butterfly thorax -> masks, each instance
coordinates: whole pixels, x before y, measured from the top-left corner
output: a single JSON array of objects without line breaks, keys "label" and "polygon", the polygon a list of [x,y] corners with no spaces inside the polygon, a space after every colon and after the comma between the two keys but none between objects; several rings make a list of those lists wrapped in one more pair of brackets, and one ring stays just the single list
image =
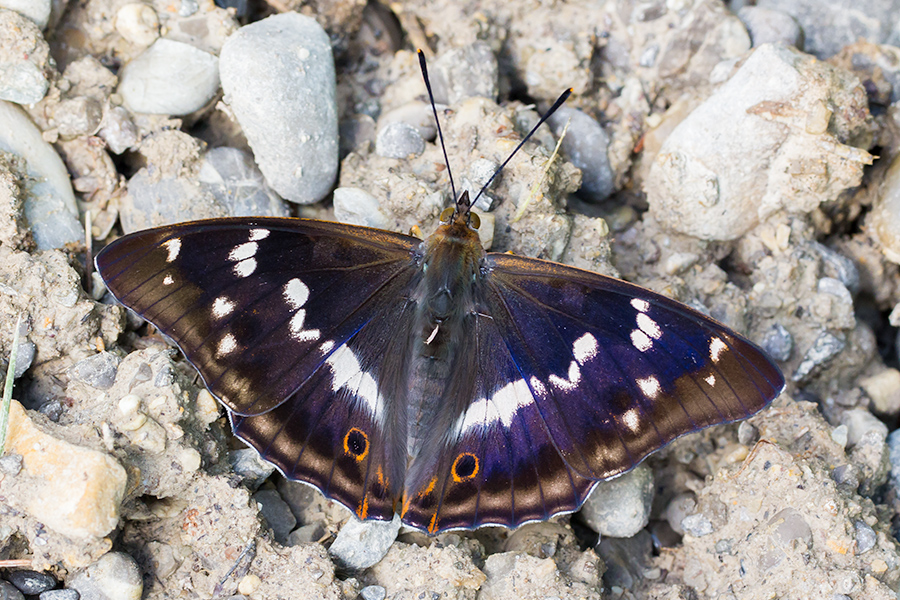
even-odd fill
[{"label": "butterfly thorax", "polygon": [[413,361],[410,369],[407,401],[408,429],[408,450],[411,457],[415,457],[422,442],[427,437],[442,433],[450,425],[435,422],[435,416],[441,412],[437,409],[457,370],[457,362],[460,358],[462,340],[466,338],[478,310],[482,260],[485,254],[476,231],[469,226],[464,216],[439,227],[435,233],[422,243],[422,276],[412,298],[417,305],[411,339]]}]

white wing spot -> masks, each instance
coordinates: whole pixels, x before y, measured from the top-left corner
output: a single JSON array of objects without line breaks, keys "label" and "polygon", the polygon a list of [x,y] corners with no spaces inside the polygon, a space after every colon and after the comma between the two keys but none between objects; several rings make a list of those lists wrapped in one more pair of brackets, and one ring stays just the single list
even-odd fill
[{"label": "white wing spot", "polygon": [[170,285],[174,283],[174,280],[171,274],[166,274],[163,280],[163,285],[167,285],[166,286]]},{"label": "white wing spot", "polygon": [[322,354],[327,354],[331,351],[335,344],[333,340],[327,340],[321,344],[319,349]]},{"label": "white wing spot", "polygon": [[258,249],[258,244],[255,242],[248,242],[239,245],[232,249],[232,250],[229,254],[228,259],[236,262],[254,257]]},{"label": "white wing spot", "polygon": [[661,387],[656,377],[651,375],[643,379],[637,379],[636,382],[644,395],[650,399],[654,399],[662,392]]},{"label": "white wing spot", "polygon": [[284,285],[284,297],[287,303],[295,310],[300,309],[307,301],[309,297],[309,288],[299,278],[293,278]]},{"label": "white wing spot", "polygon": [[641,352],[645,352],[651,349],[653,345],[652,341],[643,331],[636,329],[631,332],[630,336],[633,346]]},{"label": "white wing spot", "polygon": [[574,360],[570,364],[568,372],[568,379],[564,379],[556,375],[552,374],[548,377],[549,383],[560,390],[567,391],[574,391],[576,390],[581,379],[581,373],[578,364]]},{"label": "white wing spot", "polygon": [[725,342],[718,337],[714,337],[710,342],[709,349],[709,356],[714,363],[718,363],[721,359],[722,355],[727,349]]},{"label": "white wing spot", "polygon": [[213,318],[220,319],[230,314],[235,309],[235,303],[224,296],[216,298],[212,307]]},{"label": "white wing spot", "polygon": [[715,386],[716,382],[716,379],[715,375],[711,374],[708,377],[704,378],[704,382],[705,380],[711,387]]},{"label": "white wing spot", "polygon": [[582,365],[596,356],[598,348],[598,343],[595,337],[590,333],[585,333],[574,342],[572,349],[573,355],[576,361]]},{"label": "white wing spot", "polygon": [[376,382],[369,373],[363,372],[358,360],[352,350],[345,343],[325,360],[333,372],[332,389],[336,392],[344,388],[361,399],[373,418],[380,422],[382,418],[382,401],[379,395]]},{"label": "white wing spot", "polygon": [[219,341],[216,352],[216,357],[220,358],[234,351],[237,347],[237,341],[233,334],[228,333]]},{"label": "white wing spot", "polygon": [[307,341],[315,341],[322,335],[319,329],[310,330],[304,330],[303,328],[305,320],[306,312],[304,309],[298,309],[292,318],[289,325],[292,339],[302,342]]},{"label": "white wing spot", "polygon": [[640,422],[638,412],[636,408],[632,408],[623,413],[623,420],[626,426],[633,432],[637,432],[640,426]]},{"label": "white wing spot", "polygon": [[643,313],[639,313],[637,316],[636,321],[639,328],[650,337],[657,340],[661,338],[662,332],[655,320]]},{"label": "white wing spot", "polygon": [[179,255],[181,249],[182,243],[180,238],[172,238],[164,243],[163,245],[166,249],[168,253],[166,261],[170,263],[176,260]]},{"label": "white wing spot", "polygon": [[252,242],[262,240],[266,238],[270,235],[270,231],[266,229],[254,229],[250,231],[249,240]]},{"label": "white wing spot", "polygon": [[461,434],[475,428],[486,429],[499,421],[506,430],[511,426],[515,417],[520,410],[533,404],[534,399],[524,379],[518,379],[495,391],[490,399],[480,398],[470,405],[462,417],[457,428]]},{"label": "white wing spot", "polygon": [[244,278],[251,275],[255,272],[257,265],[255,258],[249,258],[236,263],[234,266],[233,272],[237,277]]},{"label": "white wing spot", "polygon": [[645,300],[639,299],[634,297],[630,302],[633,308],[643,313],[649,310],[650,306],[649,302]]}]

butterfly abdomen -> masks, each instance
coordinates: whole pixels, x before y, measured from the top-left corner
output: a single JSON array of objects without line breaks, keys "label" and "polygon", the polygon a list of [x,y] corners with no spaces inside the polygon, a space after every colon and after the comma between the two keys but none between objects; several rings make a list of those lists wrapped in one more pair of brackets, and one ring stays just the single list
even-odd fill
[{"label": "butterfly abdomen", "polygon": [[430,237],[422,243],[422,276],[413,297],[417,306],[410,339],[412,363],[407,394],[408,434],[408,448],[411,457],[415,457],[424,439],[448,432],[452,423],[436,423],[436,417],[443,412],[438,410],[453,377],[455,363],[466,350],[464,341],[470,338],[471,321],[476,310],[481,263],[484,253],[476,232],[463,222],[453,222],[442,226]]}]

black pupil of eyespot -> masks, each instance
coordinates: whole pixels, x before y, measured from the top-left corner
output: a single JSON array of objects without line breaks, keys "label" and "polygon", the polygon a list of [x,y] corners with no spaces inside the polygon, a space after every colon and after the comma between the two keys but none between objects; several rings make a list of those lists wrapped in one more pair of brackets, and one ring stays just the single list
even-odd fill
[{"label": "black pupil of eyespot", "polygon": [[471,476],[474,472],[476,465],[475,459],[470,455],[465,455],[457,462],[456,471],[457,477],[464,478]]},{"label": "black pupil of eyespot", "polygon": [[366,440],[364,435],[358,431],[352,431],[348,436],[347,444],[350,452],[356,455],[362,454],[366,448]]}]

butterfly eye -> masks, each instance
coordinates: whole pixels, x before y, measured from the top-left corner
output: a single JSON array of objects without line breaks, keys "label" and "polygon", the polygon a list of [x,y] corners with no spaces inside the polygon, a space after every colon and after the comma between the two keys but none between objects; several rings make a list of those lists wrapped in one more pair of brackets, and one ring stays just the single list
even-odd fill
[{"label": "butterfly eye", "polygon": [[466,452],[458,455],[453,464],[451,470],[452,476],[455,482],[460,483],[471,479],[477,475],[479,468],[478,458],[470,453]]},{"label": "butterfly eye", "polygon": [[446,207],[442,212],[440,216],[440,222],[449,222],[453,214],[455,209],[452,207]]},{"label": "butterfly eye", "polygon": [[476,213],[470,211],[469,216],[469,225],[475,230],[479,229],[481,223],[480,218]]},{"label": "butterfly eye", "polygon": [[360,429],[353,427],[347,433],[344,438],[343,443],[344,451],[349,455],[359,462],[365,459],[368,453],[369,447],[368,436]]}]

